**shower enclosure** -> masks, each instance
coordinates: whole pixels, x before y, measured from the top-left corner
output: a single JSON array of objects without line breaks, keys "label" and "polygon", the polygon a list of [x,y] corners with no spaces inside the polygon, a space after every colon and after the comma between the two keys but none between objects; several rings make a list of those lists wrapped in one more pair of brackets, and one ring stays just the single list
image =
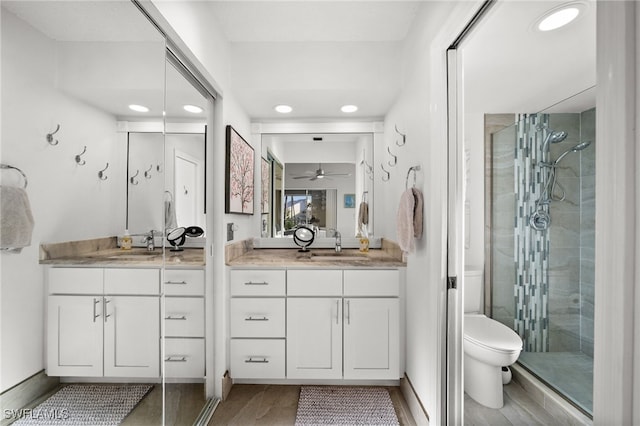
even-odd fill
[{"label": "shower enclosure", "polygon": [[499,115],[511,124],[492,134],[487,149],[487,177],[491,180],[486,202],[490,204],[490,248],[487,268],[490,272],[488,283],[490,314],[493,318],[514,329],[523,339],[524,347],[518,362],[548,385],[588,414],[592,414],[593,363],[595,190],[595,108],[575,113],[547,113]]}]

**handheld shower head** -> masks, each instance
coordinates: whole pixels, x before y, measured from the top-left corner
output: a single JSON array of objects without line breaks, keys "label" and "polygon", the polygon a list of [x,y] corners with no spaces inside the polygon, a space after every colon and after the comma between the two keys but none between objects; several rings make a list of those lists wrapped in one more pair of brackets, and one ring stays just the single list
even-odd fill
[{"label": "handheld shower head", "polygon": [[586,149],[591,143],[591,141],[585,141],[579,143],[573,147],[568,150],[564,152],[555,160],[553,164],[555,165],[559,163],[565,156],[572,152],[577,152]]}]

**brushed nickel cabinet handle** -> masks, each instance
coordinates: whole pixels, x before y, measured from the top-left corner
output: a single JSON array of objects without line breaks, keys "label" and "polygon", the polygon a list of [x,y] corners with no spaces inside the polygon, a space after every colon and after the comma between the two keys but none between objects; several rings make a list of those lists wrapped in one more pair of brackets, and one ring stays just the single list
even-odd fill
[{"label": "brushed nickel cabinet handle", "polygon": [[339,323],[339,300],[336,300],[336,325],[340,324]]},{"label": "brushed nickel cabinet handle", "polygon": [[187,285],[187,282],[183,280],[184,281],[165,281],[165,284],[176,285]]},{"label": "brushed nickel cabinet handle", "polygon": [[186,316],[185,315],[179,316],[169,315],[165,317],[165,320],[187,320]]},{"label": "brushed nickel cabinet handle", "polygon": [[111,302],[112,301],[105,299],[107,298],[103,298],[104,304],[104,322],[107,323],[107,319],[112,316],[110,315],[112,314],[108,314],[107,311],[107,304]]},{"label": "brushed nickel cabinet handle", "polygon": [[248,357],[250,358],[246,360],[245,359],[245,363],[269,363],[269,362],[265,357],[259,358]]},{"label": "brushed nickel cabinet handle", "polygon": [[254,317],[250,316],[246,318],[245,317],[245,321],[269,321],[269,320],[266,316],[258,317]]},{"label": "brushed nickel cabinet handle", "polygon": [[350,325],[350,302],[348,299],[346,302],[346,312],[347,324]]},{"label": "brushed nickel cabinet handle", "polygon": [[244,285],[268,285],[269,283],[265,281],[261,282],[256,282],[248,281],[250,282],[245,282]]},{"label": "brushed nickel cabinet handle", "polygon": [[96,311],[96,305],[101,302],[100,301],[99,299],[93,298],[93,322],[95,323],[97,318],[101,317],[100,316],[100,314],[97,314]]},{"label": "brushed nickel cabinet handle", "polygon": [[165,359],[165,362],[187,362],[187,361],[185,356],[179,357],[170,356]]}]

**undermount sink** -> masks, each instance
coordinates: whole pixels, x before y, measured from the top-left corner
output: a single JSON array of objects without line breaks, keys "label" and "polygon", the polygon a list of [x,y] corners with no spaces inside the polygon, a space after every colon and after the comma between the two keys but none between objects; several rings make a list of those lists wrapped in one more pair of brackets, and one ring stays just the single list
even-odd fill
[{"label": "undermount sink", "polygon": [[316,261],[366,261],[370,259],[366,254],[337,252],[331,252],[314,252],[310,254],[309,260]]}]

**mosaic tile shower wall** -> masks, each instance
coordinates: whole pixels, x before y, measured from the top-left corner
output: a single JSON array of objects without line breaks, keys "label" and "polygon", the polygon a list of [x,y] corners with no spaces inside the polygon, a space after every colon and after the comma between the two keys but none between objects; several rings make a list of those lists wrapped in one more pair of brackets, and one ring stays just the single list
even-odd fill
[{"label": "mosaic tile shower wall", "polygon": [[549,206],[540,202],[547,182],[547,174],[545,168],[540,166],[540,162],[548,162],[548,148],[543,152],[543,143],[548,131],[548,114],[518,114],[516,122],[516,132],[517,136],[514,165],[515,179],[515,251],[514,255],[515,265],[515,280],[514,293],[516,310],[513,329],[523,338],[524,350],[531,352],[545,352],[549,350],[549,238],[547,230],[536,230],[529,223],[535,212],[541,214],[548,213]]}]

